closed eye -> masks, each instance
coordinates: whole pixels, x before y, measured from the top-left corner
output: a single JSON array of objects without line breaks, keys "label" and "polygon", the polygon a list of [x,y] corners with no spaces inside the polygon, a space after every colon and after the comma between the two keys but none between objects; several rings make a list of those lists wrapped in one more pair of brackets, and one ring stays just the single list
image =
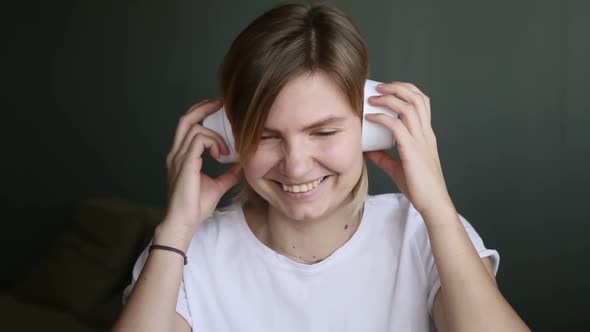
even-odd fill
[{"label": "closed eye", "polygon": [[320,131],[312,133],[313,135],[320,136],[330,136],[334,135],[340,131],[336,130],[332,130],[330,131]]},{"label": "closed eye", "polygon": [[[331,136],[336,134],[341,131],[339,130],[327,130],[323,131],[320,131],[312,132],[311,135],[316,136]],[[277,139],[281,138],[277,135],[273,135],[267,134],[261,136],[261,140],[266,140]]]}]

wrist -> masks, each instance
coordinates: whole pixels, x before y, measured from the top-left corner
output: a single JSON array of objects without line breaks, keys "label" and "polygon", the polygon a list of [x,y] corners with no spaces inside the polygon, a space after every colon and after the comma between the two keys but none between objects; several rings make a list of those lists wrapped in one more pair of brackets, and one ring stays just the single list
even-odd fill
[{"label": "wrist", "polygon": [[165,220],[157,226],[154,233],[153,244],[163,245],[168,246],[174,247],[185,252],[186,253],[192,239],[195,229],[191,227],[187,227],[183,225],[174,224],[167,220]]},{"label": "wrist", "polygon": [[445,201],[433,205],[427,209],[420,212],[421,215],[426,224],[430,226],[447,225],[455,225],[460,221],[455,207],[453,203],[449,200]]}]

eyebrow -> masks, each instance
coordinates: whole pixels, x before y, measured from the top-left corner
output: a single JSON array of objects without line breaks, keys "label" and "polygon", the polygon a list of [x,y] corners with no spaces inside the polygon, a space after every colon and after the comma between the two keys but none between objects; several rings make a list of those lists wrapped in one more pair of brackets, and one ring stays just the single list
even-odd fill
[{"label": "eyebrow", "polygon": [[[303,128],[303,131],[309,131],[328,125],[345,121],[345,117],[333,116],[331,116],[311,124],[307,125]],[[272,132],[279,132],[279,131],[271,128],[265,127],[264,126],[263,131]]]}]

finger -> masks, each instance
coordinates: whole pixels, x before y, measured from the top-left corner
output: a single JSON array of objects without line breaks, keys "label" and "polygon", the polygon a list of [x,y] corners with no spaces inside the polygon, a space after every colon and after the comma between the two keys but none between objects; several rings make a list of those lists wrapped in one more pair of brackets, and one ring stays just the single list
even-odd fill
[{"label": "finger", "polygon": [[410,133],[401,119],[382,113],[376,114],[368,114],[364,117],[369,121],[381,124],[392,132],[397,146],[398,150],[404,146],[408,145],[411,141],[413,136]]},{"label": "finger", "polygon": [[[184,166],[187,162],[187,160],[192,160],[198,157],[201,161],[202,164],[202,159],[201,157],[204,151],[208,149],[210,154],[213,158],[218,159],[219,157],[219,151],[217,143],[213,138],[199,133],[194,136],[188,146],[186,153],[181,154],[179,153],[174,157],[173,161],[173,165],[170,167],[175,170],[176,175],[181,172]],[[200,168],[201,164],[196,165]]]},{"label": "finger", "polygon": [[227,170],[221,175],[214,179],[219,186],[223,193],[224,193],[239,182],[243,175],[242,168],[239,163],[234,164]]},{"label": "finger", "polygon": [[398,167],[399,162],[392,157],[389,153],[384,150],[377,151],[371,151],[365,152],[365,156],[378,167],[388,174],[389,176],[393,176],[393,170]]},{"label": "finger", "polygon": [[427,95],[416,86],[414,84],[407,82],[397,82],[395,83],[401,84],[407,87],[411,90],[418,94],[422,95],[423,100],[424,99],[428,117],[428,122],[431,122],[431,110],[430,99],[428,95]]},{"label": "finger", "polygon": [[373,151],[365,152],[365,156],[372,162],[377,166],[383,170],[387,175],[391,177],[398,187],[403,193],[406,193],[406,184],[401,161],[396,160],[385,150],[381,150],[379,151]]},{"label": "finger", "polygon": [[202,134],[211,137],[216,140],[220,151],[224,154],[229,154],[229,148],[223,139],[219,134],[214,131],[210,129],[197,124],[195,124],[185,136],[178,151],[179,154],[185,154],[194,136],[198,134]]},{"label": "finger", "polygon": [[409,82],[394,82],[394,83],[403,85],[404,86],[408,88],[414,92],[418,94],[426,95],[418,88],[418,87],[413,84]]},{"label": "finger", "polygon": [[191,110],[180,117],[176,132],[175,134],[173,146],[171,150],[171,154],[174,155],[180,146],[186,134],[194,124],[198,123],[203,120],[206,116],[215,112],[222,106],[222,102],[218,100],[213,102],[207,102],[200,105],[196,104]]},{"label": "finger", "polygon": [[373,105],[378,106],[384,106],[391,109],[399,114],[400,118],[407,128],[412,135],[416,137],[422,136],[422,127],[421,122],[417,113],[414,106],[393,95],[389,94],[378,96],[374,96],[369,98],[369,102]]},{"label": "finger", "polygon": [[412,105],[416,106],[416,110],[423,128],[429,128],[431,119],[429,101],[425,95],[414,85],[410,83],[396,82],[392,83],[386,84],[377,87],[378,92],[386,94],[392,94]]},{"label": "finger", "polygon": [[213,130],[205,127],[201,126],[201,131],[205,134],[214,138],[217,142],[220,148],[220,150],[219,150],[222,154],[227,155],[231,152],[227,143],[220,134]]},{"label": "finger", "polygon": [[[432,128],[431,107],[430,98],[419,89],[418,87],[411,83],[407,82],[395,82],[396,84],[400,84],[415,92],[415,93],[420,94],[423,100],[426,107],[426,119],[422,119],[423,128],[425,132],[424,134],[427,140],[431,143],[436,144],[436,138]],[[426,126],[426,122],[428,125]]]},{"label": "finger", "polygon": [[186,114],[191,112],[198,108],[200,106],[204,104],[209,102],[210,101],[209,99],[205,99],[195,104],[191,105],[187,111],[184,113]]}]

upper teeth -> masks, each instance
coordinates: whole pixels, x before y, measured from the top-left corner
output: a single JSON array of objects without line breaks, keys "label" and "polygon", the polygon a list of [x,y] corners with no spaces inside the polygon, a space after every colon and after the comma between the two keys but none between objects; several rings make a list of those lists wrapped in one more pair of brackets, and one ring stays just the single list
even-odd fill
[{"label": "upper teeth", "polygon": [[284,184],[282,184],[282,186],[284,191],[289,192],[297,193],[306,192],[318,186],[322,179],[318,179],[314,181],[309,183],[289,186]]}]

